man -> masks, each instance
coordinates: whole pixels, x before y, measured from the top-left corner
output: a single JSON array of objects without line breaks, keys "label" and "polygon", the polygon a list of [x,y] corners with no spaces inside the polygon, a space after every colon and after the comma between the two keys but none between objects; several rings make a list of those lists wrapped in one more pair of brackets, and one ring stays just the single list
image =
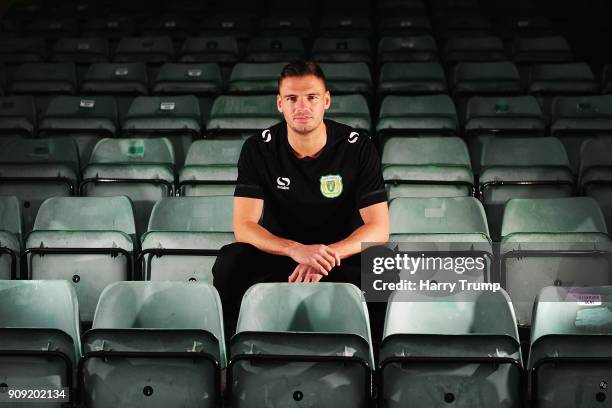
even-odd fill
[{"label": "man", "polygon": [[330,107],[331,99],[323,72],[314,62],[296,61],[285,66],[280,74],[277,107],[284,117],[284,121],[248,139],[243,146],[238,165],[238,178],[235,192],[233,225],[237,243],[223,247],[213,269],[214,284],[219,291],[224,310],[227,335],[233,334],[243,293],[252,285],[261,282],[315,282],[324,281],[347,282],[360,285],[359,255],[363,242],[387,242],[389,233],[389,218],[387,200],[378,154],[368,137],[347,126],[324,118],[324,112]]}]

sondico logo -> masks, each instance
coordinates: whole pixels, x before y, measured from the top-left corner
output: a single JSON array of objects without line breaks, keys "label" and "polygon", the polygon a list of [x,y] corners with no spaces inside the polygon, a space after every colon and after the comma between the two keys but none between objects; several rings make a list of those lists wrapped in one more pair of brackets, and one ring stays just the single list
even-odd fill
[{"label": "sondico logo", "polygon": [[356,132],[352,132],[349,134],[348,141],[348,142],[352,144],[356,142],[358,140],[359,134]]},{"label": "sondico logo", "polygon": [[285,190],[289,190],[290,183],[290,179],[286,177],[278,177],[277,180],[277,188]]},{"label": "sondico logo", "polygon": [[261,136],[264,142],[270,142],[271,138],[271,134],[270,130],[267,129],[263,131],[262,132]]}]

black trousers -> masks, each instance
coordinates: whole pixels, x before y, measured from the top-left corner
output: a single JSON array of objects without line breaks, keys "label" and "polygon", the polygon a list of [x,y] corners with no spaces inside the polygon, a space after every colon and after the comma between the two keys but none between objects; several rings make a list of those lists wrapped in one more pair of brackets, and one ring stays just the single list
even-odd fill
[{"label": "black trousers", "polygon": [[[235,333],[241,301],[244,294],[251,286],[257,283],[276,282],[287,282],[289,276],[298,264],[290,258],[266,253],[249,244],[241,243],[234,243],[224,246],[221,250],[213,267],[214,285],[217,289],[222,303],[226,338],[229,339]],[[360,254],[342,260],[340,266],[332,269],[328,276],[322,277],[321,282],[341,282],[350,283],[360,287],[361,276],[360,263]],[[382,302],[373,302],[368,304],[372,337],[374,344],[380,343],[384,322],[386,303]]]}]

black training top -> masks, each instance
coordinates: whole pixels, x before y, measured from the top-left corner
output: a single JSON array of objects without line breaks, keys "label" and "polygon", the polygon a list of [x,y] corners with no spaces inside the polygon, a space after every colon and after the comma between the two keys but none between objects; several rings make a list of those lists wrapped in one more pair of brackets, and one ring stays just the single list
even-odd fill
[{"label": "black training top", "polygon": [[318,158],[297,159],[288,141],[287,126],[284,121],[247,139],[243,145],[238,165],[238,178],[234,196],[264,199],[264,208],[261,225],[275,235],[305,244],[329,244],[344,239],[363,223],[357,210],[387,200],[378,152],[368,137],[357,132],[351,127],[329,120],[324,120],[327,130],[327,141]]}]

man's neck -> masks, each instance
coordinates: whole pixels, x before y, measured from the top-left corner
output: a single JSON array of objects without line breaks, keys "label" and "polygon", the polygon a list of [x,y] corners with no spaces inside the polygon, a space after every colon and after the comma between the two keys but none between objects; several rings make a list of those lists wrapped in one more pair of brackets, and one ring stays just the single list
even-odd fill
[{"label": "man's neck", "polygon": [[327,133],[325,125],[323,121],[320,126],[308,133],[303,134],[295,132],[294,130],[288,127],[287,129],[288,141],[296,156],[301,159],[310,157],[311,158],[318,157],[327,143]]}]

